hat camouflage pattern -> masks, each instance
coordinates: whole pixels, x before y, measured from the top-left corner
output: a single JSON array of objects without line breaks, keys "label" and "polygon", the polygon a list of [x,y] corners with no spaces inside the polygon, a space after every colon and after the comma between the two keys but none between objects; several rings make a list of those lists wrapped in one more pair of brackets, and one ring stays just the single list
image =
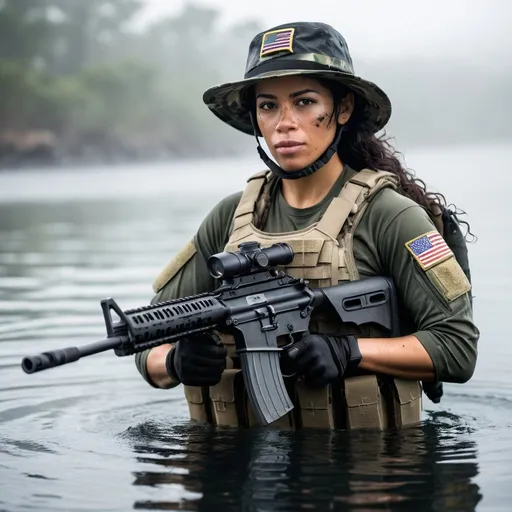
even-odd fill
[{"label": "hat camouflage pattern", "polygon": [[363,119],[366,126],[375,133],[386,125],[391,115],[391,104],[387,95],[374,83],[355,75],[349,49],[343,36],[331,26],[321,22],[296,22],[278,26],[256,35],[250,43],[245,72],[244,79],[239,81],[226,83],[209,89],[203,94],[203,101],[216,116],[229,125],[249,135],[255,135],[248,108],[244,103],[244,93],[248,87],[264,79],[298,75],[330,79],[351,90],[363,100],[365,104]]}]

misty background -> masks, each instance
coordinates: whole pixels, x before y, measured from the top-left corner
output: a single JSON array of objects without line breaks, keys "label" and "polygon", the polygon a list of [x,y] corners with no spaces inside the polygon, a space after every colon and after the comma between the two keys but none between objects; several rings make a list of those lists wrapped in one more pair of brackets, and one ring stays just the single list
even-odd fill
[{"label": "misty background", "polygon": [[145,0],[0,0],[0,165],[40,164],[112,163],[191,158],[228,157],[254,152],[254,140],[221,123],[202,102],[202,94],[211,85],[242,78],[249,42],[257,32],[286,21],[314,19],[330,23],[345,35],[353,56],[356,73],[377,83],[390,95],[394,111],[386,131],[400,151],[414,146],[467,144],[511,140],[509,93],[512,89],[511,38],[509,34],[511,7],[505,2],[468,3],[450,2],[411,6],[403,2],[358,2],[356,7],[319,1],[314,12],[303,2],[276,4],[265,0],[257,4],[215,0],[198,3]]},{"label": "misty background", "polygon": [[[510,337],[512,243],[505,234],[510,232],[511,145],[512,3],[505,0],[354,0],[257,0],[145,0],[0,0],[0,510],[21,511],[225,510],[350,510],[510,512],[510,461],[512,457],[512,344],[503,341]],[[468,245],[474,295],[474,316],[481,333],[476,374],[463,386],[446,382],[444,399],[438,405],[424,400],[424,424],[405,435],[401,431],[347,436],[343,432],[274,436],[272,431],[210,432],[188,425],[188,407],[181,386],[160,393],[141,380],[131,357],[117,358],[110,352],[29,376],[20,370],[22,356],[69,346],[87,344],[106,336],[99,300],[112,296],[123,310],[148,304],[154,295],[150,284],[195,232],[209,210],[225,196],[243,189],[249,176],[262,168],[253,139],[221,123],[202,102],[203,91],[212,85],[242,78],[249,41],[258,31],[299,19],[329,22],[346,37],[357,73],[377,83],[391,98],[394,112],[385,132],[432,192],[437,190],[468,215],[460,215],[479,239]]]}]

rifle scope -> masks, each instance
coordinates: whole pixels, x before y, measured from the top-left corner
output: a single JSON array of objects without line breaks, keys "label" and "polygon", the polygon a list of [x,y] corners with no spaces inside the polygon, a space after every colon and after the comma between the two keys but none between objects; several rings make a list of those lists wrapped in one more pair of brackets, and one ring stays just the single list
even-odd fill
[{"label": "rifle scope", "polygon": [[238,276],[280,265],[290,264],[293,259],[294,253],[290,245],[283,243],[278,243],[266,248],[262,248],[258,242],[252,241],[247,242],[242,242],[239,246],[240,252],[224,252],[213,255],[209,257],[207,263],[208,269],[212,277],[219,279],[231,279]]}]

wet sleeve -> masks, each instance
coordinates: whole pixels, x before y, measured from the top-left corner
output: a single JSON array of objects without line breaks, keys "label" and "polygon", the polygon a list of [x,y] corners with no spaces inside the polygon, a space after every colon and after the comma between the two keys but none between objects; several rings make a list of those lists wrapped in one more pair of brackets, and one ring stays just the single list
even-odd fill
[{"label": "wet sleeve", "polygon": [[[213,291],[216,286],[216,280],[209,274],[206,263],[208,258],[213,254],[223,251],[229,237],[230,228],[235,209],[241,197],[241,192],[227,197],[215,206],[205,218],[196,233],[171,260],[154,281],[153,286],[155,294],[150,304],[168,301],[177,298]],[[135,364],[140,374],[149,384],[153,385],[149,380],[146,367],[146,362],[149,350],[135,354]]]},{"label": "wet sleeve", "polygon": [[[407,315],[414,328],[412,332],[420,341],[432,359],[437,379],[442,381],[463,383],[470,379],[476,365],[479,331],[473,321],[470,299],[471,287],[452,252],[446,252],[444,243],[425,210],[414,203],[398,198],[398,194],[393,193],[401,206],[398,210],[386,208],[386,203],[381,201],[382,208],[376,207],[372,213],[375,225],[374,238],[382,273],[391,276],[394,280],[401,306],[407,310]],[[428,244],[440,243],[438,252],[432,250],[427,257],[423,256]]]}]

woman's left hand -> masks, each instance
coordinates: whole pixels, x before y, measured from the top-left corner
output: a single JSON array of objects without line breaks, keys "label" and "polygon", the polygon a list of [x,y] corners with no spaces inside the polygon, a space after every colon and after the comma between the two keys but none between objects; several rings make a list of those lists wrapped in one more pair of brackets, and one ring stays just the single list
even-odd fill
[{"label": "woman's left hand", "polygon": [[357,368],[361,360],[361,355],[356,336],[330,336],[319,334],[306,333],[300,340],[281,352],[281,364],[286,373],[293,372],[304,377],[307,384],[313,387],[320,387],[336,381]]}]

